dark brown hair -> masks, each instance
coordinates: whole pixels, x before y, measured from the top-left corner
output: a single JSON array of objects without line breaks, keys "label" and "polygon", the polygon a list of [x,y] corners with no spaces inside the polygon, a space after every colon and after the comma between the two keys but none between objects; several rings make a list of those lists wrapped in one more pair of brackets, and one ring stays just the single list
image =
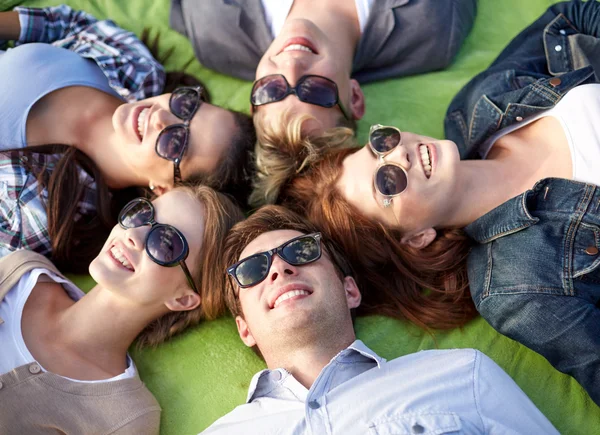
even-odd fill
[{"label": "dark brown hair", "polygon": [[425,249],[418,250],[401,243],[401,234],[399,230],[387,227],[365,216],[347,202],[334,186],[340,175],[344,158],[357,150],[343,149],[331,151],[284,187],[279,198],[281,202],[306,216],[321,229],[325,237],[332,239],[340,246],[354,268],[359,288],[363,289],[363,298],[358,314],[379,314],[408,320],[423,328],[450,329],[464,324],[477,314],[469,293],[466,260],[470,247],[470,241],[461,230],[439,230],[437,239]]},{"label": "dark brown hair", "polygon": [[[290,210],[281,206],[269,205],[261,208],[245,220],[235,225],[227,237],[223,254],[224,266],[221,270],[223,276],[226,276],[225,268],[237,262],[241,253],[249,243],[265,232],[281,230],[294,230],[304,234],[314,233],[320,231],[317,227],[305,218]],[[340,279],[349,276],[355,277],[350,263],[335,242],[325,237],[321,240],[324,250],[329,256],[337,272]],[[243,316],[239,300],[235,295],[235,289],[237,285],[232,279],[227,279],[225,287],[225,298],[227,306],[234,318],[238,315]]]},{"label": "dark brown hair", "polygon": [[201,252],[198,265],[188,264],[191,273],[201,298],[201,303],[198,308],[188,311],[177,311],[171,312],[157,319],[145,328],[137,338],[137,347],[154,346],[181,332],[190,326],[197,324],[203,319],[212,320],[223,314],[226,310],[226,304],[223,290],[226,284],[226,277],[223,271],[226,266],[223,260],[223,247],[226,235],[234,224],[242,220],[244,216],[241,210],[225,195],[205,186],[197,186],[188,185],[175,188],[185,192],[204,205],[206,223],[202,239]]},{"label": "dark brown hair", "polygon": [[[72,273],[86,273],[89,263],[98,253],[112,228],[116,223],[118,213],[123,205],[132,198],[144,195],[145,189],[130,188],[112,192],[107,186],[102,175],[96,165],[85,154],[73,147],[65,145],[38,145],[21,149],[2,151],[16,165],[21,165],[37,179],[39,194],[45,188],[47,192],[46,209],[48,234],[52,249],[49,257],[61,271]],[[96,195],[94,205],[96,211],[92,214],[78,216],[78,204],[83,198],[85,187],[80,178],[80,168],[88,173],[95,182]],[[47,155],[61,155],[52,169],[45,165],[41,167],[33,162],[45,161]]]}]

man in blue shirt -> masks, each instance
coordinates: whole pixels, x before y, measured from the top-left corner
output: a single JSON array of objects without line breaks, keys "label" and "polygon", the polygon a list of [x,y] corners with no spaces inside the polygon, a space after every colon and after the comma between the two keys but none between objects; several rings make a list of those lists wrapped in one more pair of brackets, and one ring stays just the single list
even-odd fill
[{"label": "man in blue shirt", "polygon": [[225,260],[232,264],[227,270],[231,278],[226,290],[227,304],[235,318],[240,337],[247,346],[254,347],[267,363],[268,368],[256,374],[251,382],[247,402],[213,424],[206,433],[303,433],[326,434],[405,433],[557,433],[550,423],[504,371],[482,353],[472,349],[422,351],[386,362],[355,337],[351,311],[361,303],[361,293],[352,277],[351,267],[336,247],[304,219],[281,207],[264,207],[234,229],[226,241]]}]

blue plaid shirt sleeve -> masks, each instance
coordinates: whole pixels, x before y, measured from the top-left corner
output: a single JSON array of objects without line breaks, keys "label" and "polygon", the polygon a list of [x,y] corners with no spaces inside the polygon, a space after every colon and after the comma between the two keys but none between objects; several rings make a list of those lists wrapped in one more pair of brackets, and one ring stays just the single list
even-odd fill
[{"label": "blue plaid shirt sleeve", "polygon": [[99,20],[84,11],[76,11],[65,5],[55,7],[35,8],[17,7],[21,28],[20,38],[14,43],[18,45],[33,42],[44,42],[73,51],[96,62],[107,78],[111,87],[127,101],[131,102],[161,94],[164,87],[166,74],[161,64],[153,57],[148,49],[134,34],[119,27],[112,20]]}]

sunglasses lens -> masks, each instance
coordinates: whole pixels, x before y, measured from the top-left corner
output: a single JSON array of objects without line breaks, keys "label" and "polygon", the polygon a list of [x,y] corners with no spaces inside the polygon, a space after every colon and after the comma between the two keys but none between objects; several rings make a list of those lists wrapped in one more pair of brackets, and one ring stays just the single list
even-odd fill
[{"label": "sunglasses lens", "polygon": [[178,262],[183,258],[185,244],[181,235],[175,228],[165,225],[160,225],[153,228],[148,236],[146,249],[151,258],[166,265]]},{"label": "sunglasses lens", "polygon": [[395,165],[385,164],[378,169],[375,176],[375,184],[377,189],[382,195],[391,196],[399,194],[405,190],[408,182],[406,172],[400,167]]},{"label": "sunglasses lens", "polygon": [[146,224],[152,220],[153,216],[153,208],[150,202],[145,201],[133,200],[123,208],[120,215],[119,221],[124,228],[135,228]]},{"label": "sunglasses lens", "polygon": [[200,98],[199,91],[193,88],[178,88],[171,94],[170,103],[170,109],[173,114],[183,120],[189,120],[198,108],[201,99]]},{"label": "sunglasses lens", "polygon": [[375,129],[370,135],[370,141],[371,145],[377,152],[382,153],[386,153],[392,150],[400,144],[401,140],[401,135],[399,131],[393,128],[387,127]]},{"label": "sunglasses lens", "polygon": [[251,97],[251,103],[254,105],[261,105],[279,101],[285,97],[288,86],[283,76],[275,75],[277,76],[269,76],[259,79],[253,86]]},{"label": "sunglasses lens", "polygon": [[178,126],[168,127],[161,132],[157,140],[156,151],[160,157],[173,161],[181,156],[187,143],[188,131],[186,127],[179,125]]},{"label": "sunglasses lens", "polygon": [[242,286],[251,286],[261,281],[268,274],[268,259],[266,255],[262,254],[256,255],[248,258],[237,266],[235,273],[236,278]]},{"label": "sunglasses lens", "polygon": [[336,105],[338,96],[336,84],[334,82],[322,77],[308,76],[297,87],[296,91],[299,99],[304,102],[324,107],[332,107]]},{"label": "sunglasses lens", "polygon": [[289,263],[293,265],[303,265],[314,261],[319,258],[321,253],[320,248],[320,243],[312,237],[302,237],[291,242],[284,247],[281,252],[281,256]]}]

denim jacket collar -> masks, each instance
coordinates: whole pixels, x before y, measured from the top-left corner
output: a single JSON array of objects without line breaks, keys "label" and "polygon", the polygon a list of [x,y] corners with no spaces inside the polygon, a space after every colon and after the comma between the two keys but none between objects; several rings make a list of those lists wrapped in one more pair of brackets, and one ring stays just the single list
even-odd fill
[{"label": "denim jacket collar", "polygon": [[487,243],[499,238],[519,231],[537,223],[539,219],[532,216],[528,210],[526,202],[528,195],[533,191],[529,190],[507,201],[476,220],[464,228],[467,235],[479,243]]}]

